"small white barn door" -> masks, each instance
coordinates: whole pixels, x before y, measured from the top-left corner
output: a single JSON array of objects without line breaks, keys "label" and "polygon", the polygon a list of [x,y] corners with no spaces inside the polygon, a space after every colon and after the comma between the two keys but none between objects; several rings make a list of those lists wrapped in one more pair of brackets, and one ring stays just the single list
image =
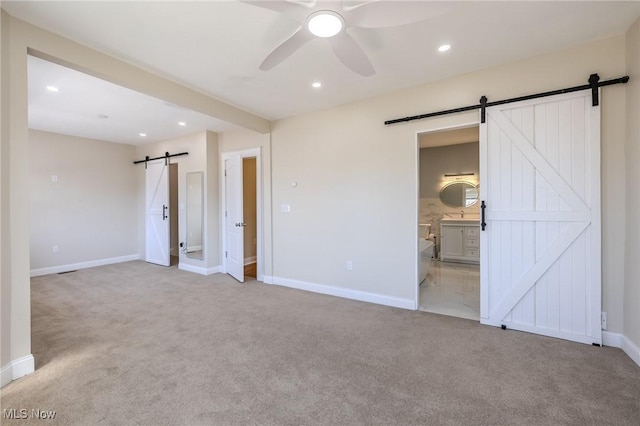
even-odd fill
[{"label": "small white barn door", "polygon": [[486,123],[480,125],[480,197],[486,204],[486,230],[481,233],[481,323],[509,328],[591,344],[602,342],[600,320],[601,308],[600,139],[600,106],[593,107],[590,90],[486,108]]},{"label": "small white barn door", "polygon": [[240,154],[231,155],[225,161],[225,229],[226,249],[225,254],[226,271],[232,276],[240,282],[244,282],[244,233],[243,206],[243,160]]},{"label": "small white barn door", "polygon": [[164,158],[163,160],[150,161],[146,163],[145,190],[145,225],[146,229],[145,236],[145,261],[165,266],[170,266],[170,231],[169,208],[169,169]]}]

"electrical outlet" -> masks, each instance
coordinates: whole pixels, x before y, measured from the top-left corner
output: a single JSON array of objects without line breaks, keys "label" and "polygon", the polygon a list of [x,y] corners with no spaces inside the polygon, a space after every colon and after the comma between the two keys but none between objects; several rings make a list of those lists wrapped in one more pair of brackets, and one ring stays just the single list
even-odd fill
[{"label": "electrical outlet", "polygon": [[607,330],[607,312],[602,312],[601,315],[601,329],[603,330]]},{"label": "electrical outlet", "polygon": [[347,261],[346,264],[346,269],[350,271],[351,270],[353,270],[353,262],[351,261]]},{"label": "electrical outlet", "polygon": [[53,245],[52,250],[53,253],[58,253],[59,251],[59,246],[57,245]]}]

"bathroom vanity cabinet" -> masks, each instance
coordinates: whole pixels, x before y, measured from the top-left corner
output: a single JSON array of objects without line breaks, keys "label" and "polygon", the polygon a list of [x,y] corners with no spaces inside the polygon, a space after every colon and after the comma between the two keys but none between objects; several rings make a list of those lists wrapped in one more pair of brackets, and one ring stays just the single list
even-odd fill
[{"label": "bathroom vanity cabinet", "polygon": [[469,263],[479,263],[480,257],[480,229],[478,221],[460,220],[443,220],[441,223],[441,238],[440,261],[451,261]]}]

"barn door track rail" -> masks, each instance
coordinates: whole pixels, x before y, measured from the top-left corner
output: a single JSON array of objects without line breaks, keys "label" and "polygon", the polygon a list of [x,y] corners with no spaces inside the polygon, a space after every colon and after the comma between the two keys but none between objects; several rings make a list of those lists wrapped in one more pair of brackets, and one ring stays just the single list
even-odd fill
[{"label": "barn door track rail", "polygon": [[157,157],[151,158],[147,155],[144,160],[138,160],[133,162],[133,164],[145,163],[145,170],[147,167],[147,162],[160,159],[165,159],[165,165],[168,165],[169,161],[170,158],[175,157],[186,155],[188,155],[188,152],[184,152],[175,154],[169,154],[169,152],[165,152],[165,154],[166,155]]},{"label": "barn door track rail", "polygon": [[463,107],[417,115],[385,121],[384,124],[389,125],[424,119],[439,116],[469,111],[479,109],[481,110],[481,123],[485,123],[485,109],[489,107],[522,101],[545,97],[591,89],[592,91],[592,106],[599,106],[599,101],[598,88],[618,84],[626,84],[629,80],[629,76],[625,76],[600,82],[600,77],[596,74],[591,74],[588,80],[588,84],[523,96],[519,97],[496,101],[488,102],[487,96],[482,96],[479,101],[479,104]]}]

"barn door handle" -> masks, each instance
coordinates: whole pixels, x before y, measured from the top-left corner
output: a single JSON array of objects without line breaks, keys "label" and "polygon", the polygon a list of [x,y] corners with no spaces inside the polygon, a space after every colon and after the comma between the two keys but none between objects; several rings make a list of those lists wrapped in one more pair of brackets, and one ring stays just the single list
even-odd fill
[{"label": "barn door handle", "polygon": [[166,212],[167,208],[167,206],[165,205],[163,205],[163,220],[166,220],[167,218]]},{"label": "barn door handle", "polygon": [[482,201],[481,202],[481,230],[484,231],[485,231],[486,226],[485,217],[485,213],[486,205],[484,200]]}]

